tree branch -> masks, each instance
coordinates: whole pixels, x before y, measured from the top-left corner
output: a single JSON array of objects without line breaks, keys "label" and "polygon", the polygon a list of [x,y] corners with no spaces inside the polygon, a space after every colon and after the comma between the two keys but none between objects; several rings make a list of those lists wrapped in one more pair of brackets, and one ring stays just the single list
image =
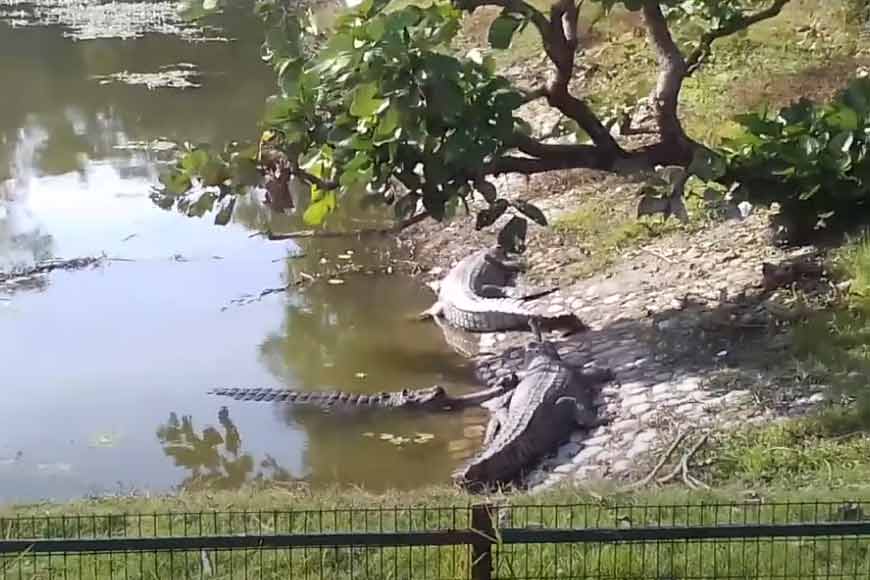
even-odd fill
[{"label": "tree branch", "polygon": [[570,94],[568,87],[573,74],[574,60],[578,42],[577,31],[579,15],[579,4],[575,4],[573,0],[558,0],[551,8],[549,19],[537,9],[523,0],[462,0],[456,5],[461,9],[470,11],[483,6],[499,6],[509,12],[526,17],[536,28],[540,34],[545,52],[556,68],[556,77],[548,87],[538,89],[529,94],[527,102],[544,96],[550,105],[577,122],[590,137],[595,144],[603,148],[617,152],[621,150],[618,144],[588,105],[583,101]]},{"label": "tree branch", "polygon": [[560,0],[552,6],[549,23],[546,33],[542,33],[546,53],[556,67],[556,77],[547,88],[547,99],[549,104],[579,124],[597,146],[616,152],[620,152],[620,147],[604,125],[586,103],[569,93],[569,86],[574,70],[574,61],[578,42],[577,31],[579,11],[573,0]]},{"label": "tree branch", "polygon": [[621,149],[612,152],[595,145],[545,144],[524,136],[516,136],[516,148],[529,157],[505,155],[498,158],[483,167],[483,173],[489,175],[498,175],[508,173],[516,173],[528,175],[553,171],[573,169],[590,169],[623,174],[628,174],[651,169],[658,165],[687,165],[692,158],[692,142],[668,143],[662,142],[628,151]]},{"label": "tree branch", "polygon": [[658,78],[652,99],[657,123],[662,140],[666,142],[677,142],[685,139],[685,134],[677,114],[679,94],[686,74],[686,62],[683,55],[674,41],[658,0],[646,0],[643,6],[643,14],[647,29],[649,42],[656,54],[659,70]]},{"label": "tree branch", "polygon": [[691,75],[700,67],[711,52],[712,44],[715,40],[731,35],[759,22],[778,16],[789,0],[775,0],[771,6],[752,15],[736,19],[725,24],[702,35],[699,44],[686,60],[686,71],[685,76]]}]

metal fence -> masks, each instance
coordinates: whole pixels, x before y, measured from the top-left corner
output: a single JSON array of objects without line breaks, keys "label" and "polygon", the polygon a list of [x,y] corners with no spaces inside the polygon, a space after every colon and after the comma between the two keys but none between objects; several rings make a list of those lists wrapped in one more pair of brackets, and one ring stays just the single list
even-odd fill
[{"label": "metal fence", "polygon": [[864,517],[869,504],[855,503],[760,503],[654,506],[589,504],[387,508],[237,512],[129,514],[0,517],[0,579],[157,579],[226,578],[407,579],[411,580],[593,578],[609,579],[870,578],[870,518]]}]

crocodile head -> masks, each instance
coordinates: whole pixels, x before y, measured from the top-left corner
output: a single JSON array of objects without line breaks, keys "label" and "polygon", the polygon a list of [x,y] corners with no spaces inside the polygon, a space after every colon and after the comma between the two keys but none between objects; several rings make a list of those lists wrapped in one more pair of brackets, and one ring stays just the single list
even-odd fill
[{"label": "crocodile head", "polygon": [[444,388],[436,385],[431,387],[411,390],[405,389],[398,394],[399,400],[396,406],[401,407],[413,408],[436,409],[445,404],[448,398]]},{"label": "crocodile head", "polygon": [[527,371],[531,369],[539,360],[551,361],[552,360],[561,360],[561,357],[556,346],[553,342],[542,340],[532,341],[526,346],[524,358],[524,366]]}]

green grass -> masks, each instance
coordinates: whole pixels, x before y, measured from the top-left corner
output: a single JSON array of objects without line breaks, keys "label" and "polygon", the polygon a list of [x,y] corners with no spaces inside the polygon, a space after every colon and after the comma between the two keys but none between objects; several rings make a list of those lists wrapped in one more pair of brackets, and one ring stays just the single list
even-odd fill
[{"label": "green grass", "polygon": [[659,217],[645,217],[637,220],[624,208],[606,204],[596,197],[585,200],[574,210],[562,215],[553,221],[552,228],[555,234],[571,244],[581,248],[585,256],[583,261],[570,265],[565,275],[574,278],[580,278],[603,270],[610,266],[621,251],[683,228],[675,219],[666,221]]},{"label": "green grass", "polygon": [[773,487],[812,490],[826,490],[846,487],[870,481],[870,439],[865,430],[866,425],[862,418],[851,410],[837,409],[806,418],[783,420],[767,426],[730,431],[722,435],[707,456],[711,462],[709,475],[711,482],[723,485],[733,485],[760,488]]},{"label": "green grass", "polygon": [[795,351],[814,380],[832,385],[835,396],[841,394],[854,398],[857,410],[870,426],[870,392],[867,378],[870,374],[870,238],[862,236],[850,241],[833,254],[831,262],[836,277],[849,282],[848,292],[833,308],[817,312],[793,329]]}]

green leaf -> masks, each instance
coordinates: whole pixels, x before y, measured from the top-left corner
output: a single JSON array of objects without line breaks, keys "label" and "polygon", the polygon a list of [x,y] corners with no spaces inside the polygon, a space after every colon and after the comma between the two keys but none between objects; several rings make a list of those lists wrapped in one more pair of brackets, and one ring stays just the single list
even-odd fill
[{"label": "green leaf", "polygon": [[214,221],[215,225],[224,226],[228,224],[232,216],[235,206],[237,200],[235,196],[229,195],[220,200],[220,206],[215,216]]},{"label": "green leaf", "polygon": [[722,156],[707,148],[700,147],[695,150],[693,158],[688,168],[689,174],[695,176],[704,181],[713,181],[723,176],[727,169],[725,160]]},{"label": "green leaf", "polygon": [[498,235],[498,245],[509,252],[520,254],[524,252],[526,247],[525,243],[527,228],[527,220],[514,216],[502,229]]},{"label": "green leaf", "polygon": [[502,215],[503,215],[509,206],[508,202],[503,199],[498,199],[493,202],[490,207],[479,211],[476,217],[476,221],[475,226],[476,230],[480,230],[491,225]]},{"label": "green leaf", "polygon": [[175,171],[168,171],[160,176],[160,181],[166,188],[169,192],[175,195],[180,195],[186,193],[192,186],[190,175]]},{"label": "green leaf", "polygon": [[840,96],[840,100],[856,112],[861,117],[867,116],[870,112],[870,79],[866,78],[854,79]]},{"label": "green leaf", "polygon": [[547,226],[548,224],[547,219],[543,212],[536,206],[524,200],[518,200],[511,203],[515,208],[541,226]]},{"label": "green leaf", "polygon": [[[303,215],[303,221],[309,225],[318,226],[322,224],[327,216],[336,208],[336,196],[334,191],[329,191],[324,193],[317,201],[310,204]],[[312,188],[312,199],[316,198],[313,191],[317,188]]]},{"label": "green leaf", "polygon": [[825,119],[829,125],[842,130],[853,131],[859,128],[859,118],[856,111],[844,104],[840,103],[836,103],[830,108],[829,112],[825,115]]},{"label": "green leaf", "polygon": [[505,49],[509,48],[514,34],[519,27],[524,21],[517,16],[509,13],[506,10],[501,12],[491,25],[488,34],[488,40],[491,47],[498,49]]},{"label": "green leaf", "polygon": [[204,191],[199,193],[198,197],[192,195],[187,206],[187,210],[186,212],[189,217],[202,217],[207,212],[211,210],[216,199],[215,193]]},{"label": "green leaf", "polygon": [[182,168],[191,175],[198,175],[209,160],[209,155],[207,151],[200,149],[196,149],[182,156],[180,164]]},{"label": "green leaf", "polygon": [[363,0],[357,7],[356,12],[364,17],[370,17],[382,12],[390,2],[390,0]]},{"label": "green leaf", "polygon": [[375,130],[372,140],[375,146],[379,146],[383,144],[397,140],[401,134],[401,111],[397,105],[391,105],[381,117]]},{"label": "green leaf", "polygon": [[815,158],[823,148],[819,140],[809,135],[802,135],[799,141],[801,150],[807,158]]},{"label": "green leaf", "polygon": [[212,158],[202,167],[201,176],[203,184],[207,186],[215,186],[223,184],[226,180],[230,178],[230,174],[227,165],[220,159]]},{"label": "green leaf", "polygon": [[354,117],[368,117],[374,115],[386,102],[386,100],[378,97],[378,84],[373,82],[358,86],[354,92],[349,111]]},{"label": "green leaf", "polygon": [[239,156],[235,156],[230,165],[230,172],[233,180],[237,185],[244,186],[253,186],[259,184],[261,177],[255,160],[247,157]]}]

